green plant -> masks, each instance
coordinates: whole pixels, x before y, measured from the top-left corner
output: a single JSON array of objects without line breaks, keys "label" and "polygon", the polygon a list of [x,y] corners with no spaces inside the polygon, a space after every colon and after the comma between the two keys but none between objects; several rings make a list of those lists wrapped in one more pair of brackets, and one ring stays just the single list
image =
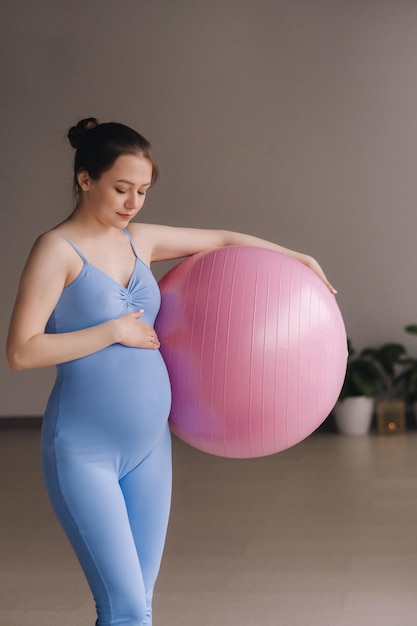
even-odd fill
[{"label": "green plant", "polygon": [[[406,356],[400,360],[401,364],[404,368],[397,378],[397,382],[403,386],[406,402],[411,405],[417,402],[417,359],[410,356]],[[417,335],[417,324],[413,324],[405,326],[404,331],[413,335]]]},{"label": "green plant", "polygon": [[363,396],[370,397],[374,397],[380,393],[386,387],[386,381],[380,366],[375,362],[373,349],[367,348],[363,350],[357,355],[350,339],[348,339],[348,359],[346,375],[342,389],[339,396],[339,402],[349,397],[358,397]]},{"label": "green plant", "polygon": [[401,395],[403,382],[401,375],[398,375],[398,371],[403,365],[406,353],[405,347],[397,343],[388,343],[378,348],[367,348],[362,351],[362,358],[369,359],[379,368],[383,383],[380,391],[389,396]]}]

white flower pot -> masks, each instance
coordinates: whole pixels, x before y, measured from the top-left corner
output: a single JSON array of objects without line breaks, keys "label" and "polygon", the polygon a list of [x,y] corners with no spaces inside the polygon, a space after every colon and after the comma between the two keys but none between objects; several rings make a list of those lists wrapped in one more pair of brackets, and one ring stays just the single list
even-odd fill
[{"label": "white flower pot", "polygon": [[374,404],[374,399],[361,396],[359,397],[349,397],[340,402],[338,402],[334,408],[334,415],[337,427],[342,434],[351,435],[363,435],[368,433],[370,429],[373,414]]}]

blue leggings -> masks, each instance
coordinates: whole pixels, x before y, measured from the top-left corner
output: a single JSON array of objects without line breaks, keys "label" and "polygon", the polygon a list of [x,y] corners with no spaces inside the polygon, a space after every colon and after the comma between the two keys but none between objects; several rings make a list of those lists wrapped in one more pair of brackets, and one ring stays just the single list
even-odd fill
[{"label": "blue leggings", "polygon": [[86,576],[95,599],[98,617],[97,626],[150,626],[152,622],[152,599],[153,589],[159,569],[165,540],[171,499],[171,441],[169,429],[167,424],[152,449],[137,466],[121,477],[116,475],[113,461],[100,455],[93,460],[80,458],[70,450],[66,453],[60,450],[58,457],[55,444],[46,427],[43,437],[43,469],[48,493],[56,514],[76,553]]}]

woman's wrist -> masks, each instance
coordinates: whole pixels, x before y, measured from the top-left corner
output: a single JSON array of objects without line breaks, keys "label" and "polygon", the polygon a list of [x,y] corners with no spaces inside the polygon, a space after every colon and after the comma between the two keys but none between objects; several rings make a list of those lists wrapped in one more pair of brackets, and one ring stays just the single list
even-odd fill
[{"label": "woman's wrist", "polygon": [[102,326],[104,330],[107,345],[111,345],[117,343],[121,343],[122,339],[117,318],[113,319],[103,322]]}]

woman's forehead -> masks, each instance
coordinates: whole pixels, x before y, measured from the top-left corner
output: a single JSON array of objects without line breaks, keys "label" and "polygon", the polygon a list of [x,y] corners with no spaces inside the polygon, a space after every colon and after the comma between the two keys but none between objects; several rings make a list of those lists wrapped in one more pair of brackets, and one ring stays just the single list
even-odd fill
[{"label": "woman's forehead", "polygon": [[141,154],[125,154],[118,157],[112,167],[107,173],[110,177],[120,181],[123,180],[132,184],[144,184],[144,181],[151,183],[151,180],[153,167],[151,161],[146,157]]}]

